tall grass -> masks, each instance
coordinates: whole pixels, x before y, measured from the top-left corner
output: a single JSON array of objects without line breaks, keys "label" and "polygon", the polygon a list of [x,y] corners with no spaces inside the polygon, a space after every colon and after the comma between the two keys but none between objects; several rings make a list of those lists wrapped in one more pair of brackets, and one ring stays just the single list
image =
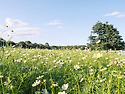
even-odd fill
[{"label": "tall grass", "polygon": [[13,48],[9,47],[8,47],[1,48],[0,53],[0,94],[36,94],[66,94],[64,93],[71,94],[124,94],[125,92],[124,87],[125,89],[125,81],[124,77],[125,73],[125,55],[118,55],[117,52],[108,52],[108,53],[104,51],[95,51],[91,52],[78,50],[49,50],[31,49]]}]

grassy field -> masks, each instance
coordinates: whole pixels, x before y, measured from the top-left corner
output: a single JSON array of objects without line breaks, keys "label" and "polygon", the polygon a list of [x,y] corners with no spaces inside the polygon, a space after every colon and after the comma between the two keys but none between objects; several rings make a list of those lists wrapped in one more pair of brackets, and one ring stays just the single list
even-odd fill
[{"label": "grassy field", "polygon": [[33,49],[9,48],[3,47],[5,48],[0,48],[0,94],[67,94],[120,94],[125,94],[125,55],[120,55],[119,56],[117,52],[108,52],[108,53],[104,51],[93,51],[91,52],[79,50],[47,50]]}]

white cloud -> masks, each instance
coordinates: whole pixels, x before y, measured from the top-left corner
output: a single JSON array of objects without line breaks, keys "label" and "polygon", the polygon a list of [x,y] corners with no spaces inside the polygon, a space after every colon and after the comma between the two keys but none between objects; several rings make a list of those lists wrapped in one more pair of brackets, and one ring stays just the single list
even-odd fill
[{"label": "white cloud", "polygon": [[14,31],[34,31],[39,32],[43,32],[44,30],[39,29],[41,28],[31,27],[22,27],[18,28],[15,28]]},{"label": "white cloud", "polygon": [[22,20],[15,19],[7,18],[5,19],[6,25],[7,25],[11,27],[21,27],[28,26],[28,24],[24,22],[20,21]]},{"label": "white cloud", "polygon": [[103,15],[106,16],[113,16],[121,18],[119,17],[125,17],[125,13],[120,12],[116,11],[114,12]]},{"label": "white cloud", "polygon": [[115,16],[120,14],[120,12],[116,11],[114,12],[103,15],[106,16]]},{"label": "white cloud", "polygon": [[57,29],[64,29],[64,27],[62,26],[58,26]]},{"label": "white cloud", "polygon": [[56,20],[49,22],[44,25],[61,25],[64,24],[59,21],[59,20]]},{"label": "white cloud", "polygon": [[125,17],[125,14],[121,14],[116,16],[117,17],[121,18],[119,17]]},{"label": "white cloud", "polygon": [[20,28],[16,28],[14,29],[15,33],[14,31],[15,34],[13,35],[17,37],[18,36],[22,37],[21,36],[23,37],[26,36],[37,36],[35,37],[40,36],[41,33],[45,31],[46,30],[39,29],[41,28],[31,27],[22,27]]},{"label": "white cloud", "polygon": [[6,25],[7,25],[15,31],[18,32],[22,31],[23,32],[29,32],[33,31],[38,32],[42,32],[45,31],[40,28],[36,27],[32,27],[28,26],[28,23],[24,22],[23,22],[20,20],[8,18],[5,19]]},{"label": "white cloud", "polygon": [[[6,18],[5,21],[7,26],[8,25],[9,26],[8,31],[4,32],[1,36],[6,39],[8,38],[8,34],[10,38],[11,37],[15,39],[16,42],[16,39],[22,39],[20,40],[24,39],[24,41],[26,37],[31,37],[29,38],[36,37],[37,37],[41,35],[42,33],[42,32],[46,31],[42,29],[37,27],[31,27],[28,25],[29,24],[20,20],[10,18]],[[6,27],[0,25],[0,32],[1,32],[7,29],[8,28],[4,28]],[[14,32],[11,32],[11,30],[14,30]]]}]

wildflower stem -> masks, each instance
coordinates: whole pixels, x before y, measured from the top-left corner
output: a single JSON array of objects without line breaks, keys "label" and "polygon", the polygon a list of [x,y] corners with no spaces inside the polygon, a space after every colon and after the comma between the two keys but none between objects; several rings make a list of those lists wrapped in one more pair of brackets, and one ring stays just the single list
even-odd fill
[{"label": "wildflower stem", "polygon": [[13,88],[12,90],[12,94],[14,94]]},{"label": "wildflower stem", "polygon": [[118,94],[119,94],[119,85],[120,79],[118,77]]},{"label": "wildflower stem", "polygon": [[[53,84],[53,82],[51,72],[50,73],[51,84]],[[51,86],[52,90],[52,94],[54,94],[54,90],[53,86]]]},{"label": "wildflower stem", "polygon": [[1,83],[3,94],[5,94],[4,89],[4,87],[2,81],[2,77],[1,79]]},{"label": "wildflower stem", "polygon": [[[119,94],[119,85],[120,79],[118,77],[118,94]],[[118,72],[119,74],[119,70],[117,65],[117,75],[119,75]]]},{"label": "wildflower stem", "polygon": [[73,72],[74,71],[70,71],[72,72],[75,79],[78,87],[78,94],[82,94],[81,93],[79,85],[77,78],[77,77]]}]

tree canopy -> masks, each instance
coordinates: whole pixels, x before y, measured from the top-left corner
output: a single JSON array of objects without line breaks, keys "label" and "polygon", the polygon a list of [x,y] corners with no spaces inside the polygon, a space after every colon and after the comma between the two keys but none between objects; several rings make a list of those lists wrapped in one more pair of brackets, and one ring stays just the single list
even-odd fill
[{"label": "tree canopy", "polygon": [[90,47],[92,49],[97,49],[106,50],[110,49],[114,50],[117,49],[115,50],[120,50],[124,48],[125,44],[122,38],[123,37],[119,35],[119,32],[116,27],[115,29],[114,26],[112,24],[108,24],[108,22],[103,23],[98,21],[92,28],[91,34],[90,34],[89,38],[90,44],[89,42],[88,47]]}]

